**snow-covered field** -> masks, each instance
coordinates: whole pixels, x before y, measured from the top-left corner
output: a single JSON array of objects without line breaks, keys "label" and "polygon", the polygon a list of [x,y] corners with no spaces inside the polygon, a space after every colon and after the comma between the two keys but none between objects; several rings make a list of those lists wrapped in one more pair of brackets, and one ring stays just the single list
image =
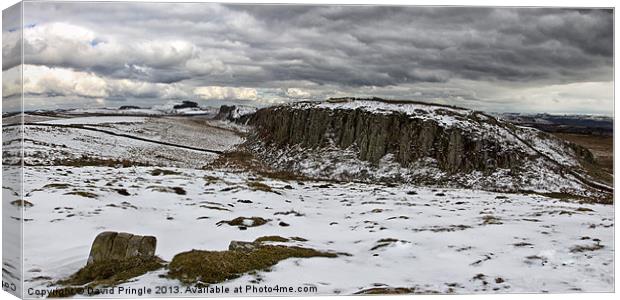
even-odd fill
[{"label": "snow-covered field", "polygon": [[[242,142],[239,132],[244,129],[223,122],[211,121],[193,117],[167,118],[163,117],[153,118],[113,116],[93,116],[62,119],[40,122],[47,126],[29,125],[25,126],[25,160],[27,164],[49,164],[56,160],[80,160],[86,157],[90,159],[127,160],[142,164],[167,166],[171,165],[195,168],[200,168],[214,159],[214,154],[207,152],[168,146],[156,142],[164,142],[208,150],[225,151]],[[107,133],[71,127],[55,127],[50,125],[81,125],[86,128],[106,131],[126,136],[111,135]],[[151,140],[152,142],[129,138],[134,137]]]},{"label": "snow-covered field", "polygon": [[142,117],[138,117],[124,116],[121,117],[117,116],[100,116],[96,117],[81,117],[61,119],[55,120],[40,122],[46,124],[58,124],[62,125],[79,124],[83,125],[96,124],[102,124],[125,123],[145,123],[146,118]]},{"label": "snow-covered field", "polygon": [[[230,288],[241,285],[317,287],[317,294],[350,294],[374,288],[411,288],[420,293],[605,292],[614,291],[614,222],[613,205],[569,203],[537,195],[495,193],[468,189],[436,189],[418,186],[283,180],[264,178],[249,172],[232,172],[206,166],[216,155],[77,128],[26,126],[26,143],[25,196],[26,204],[23,217],[25,289],[51,289],[53,283],[70,275],[85,265],[93,238],[102,231],[120,231],[155,236],[158,240],[156,254],[168,262],[176,254],[193,249],[208,250],[226,250],[231,241],[251,241],[263,236],[300,237],[307,240],[284,243],[342,254],[335,258],[289,258],[268,269],[222,283]],[[57,121],[63,124],[79,124],[154,140],[158,139],[193,147],[227,150],[242,142],[244,129],[227,123],[188,118],[140,118],[127,123],[113,117],[89,117]],[[55,159],[78,159],[84,157],[150,162],[149,166],[66,166],[48,165]],[[166,268],[133,279],[122,286],[177,286],[180,282],[163,277]],[[270,220],[266,224],[244,229],[219,223],[237,217],[259,217]],[[5,199],[15,199],[11,186],[3,186],[4,209],[20,218],[20,207],[8,204]],[[4,222],[19,224],[19,220],[10,218]],[[182,294],[186,296],[206,296],[202,294]]]},{"label": "snow-covered field", "polygon": [[95,114],[111,115],[109,114],[120,115],[169,115],[173,114],[178,115],[212,114],[217,113],[217,108],[207,107],[202,108],[198,107],[189,108],[175,109],[173,106],[182,103],[170,102],[163,105],[160,105],[149,108],[133,108],[121,109],[113,107],[103,108],[74,109],[63,111],[64,114],[72,115]]},{"label": "snow-covered field", "polygon": [[[461,293],[482,292],[557,292],[583,291],[594,292],[613,290],[613,207],[605,205],[586,205],[563,202],[539,196],[492,193],[458,189],[438,190],[408,186],[389,187],[369,184],[331,184],[324,182],[289,182],[265,179],[258,180],[272,188],[274,192],[254,190],[247,185],[257,178],[251,175],[186,169],[170,169],[180,174],[153,176],[149,167],[120,168],[88,167],[35,167],[26,170],[28,200],[34,206],[26,208],[24,231],[27,287],[43,288],[51,282],[68,276],[85,264],[91,242],[98,233],[109,230],[157,236],[158,242],[157,255],[168,261],[177,253],[193,249],[225,250],[232,240],[250,241],[262,236],[303,237],[308,242],[293,242],[301,246],[351,254],[334,258],[289,259],[278,264],[270,271],[263,271],[227,282],[228,286],[246,285],[258,279],[261,285],[317,286],[319,294],[343,293],[348,294],[374,287],[412,287],[421,292]],[[218,227],[218,221],[255,216],[271,220],[267,224],[242,230],[225,224]],[[128,284],[132,286],[179,285],[176,281],[157,277],[166,270],[160,270],[143,276]],[[187,194],[181,195],[171,191],[172,187],[181,187]],[[117,192],[124,188],[130,195],[125,197]]]}]

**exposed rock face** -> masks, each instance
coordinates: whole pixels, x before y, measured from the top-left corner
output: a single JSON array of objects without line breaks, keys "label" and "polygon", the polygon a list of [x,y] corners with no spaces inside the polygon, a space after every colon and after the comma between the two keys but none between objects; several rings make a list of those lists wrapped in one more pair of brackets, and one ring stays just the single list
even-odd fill
[{"label": "exposed rock face", "polygon": [[137,257],[148,259],[154,257],[156,246],[156,238],[152,236],[142,236],[121,232],[102,232],[97,236],[93,242],[87,264],[89,264],[114,260],[122,260]]},{"label": "exposed rock face", "polygon": [[215,119],[220,120],[231,120],[235,110],[236,110],[236,106],[232,105],[233,106],[225,105],[221,105],[218,113],[215,118]]},{"label": "exposed rock face", "polygon": [[[257,126],[259,140],[276,147],[299,145],[306,148],[320,148],[334,145],[344,150],[352,146],[358,149],[359,159],[375,163],[388,154],[393,154],[396,160],[404,166],[423,158],[429,157],[436,160],[441,169],[454,173],[457,172],[477,170],[483,171],[498,168],[511,168],[517,165],[520,161],[533,154],[507,148],[501,140],[485,138],[460,127],[450,128],[443,126],[433,119],[410,118],[408,114],[396,112],[388,114],[379,114],[362,110],[335,110],[327,108],[299,109],[291,108],[268,108],[257,111],[249,122]],[[493,125],[497,120],[474,114],[470,120],[483,124]],[[446,110],[445,114],[451,113]]]},{"label": "exposed rock face", "polygon": [[257,157],[276,169],[301,173],[313,177],[345,180],[400,181],[428,184],[457,186],[506,191],[526,190],[545,191],[559,191],[567,189],[581,189],[586,180],[582,162],[593,162],[593,156],[587,149],[567,142],[535,129],[516,126],[480,112],[459,108],[418,103],[346,100],[334,102],[306,102],[260,109],[248,117],[247,123],[255,127],[255,131],[245,144]]},{"label": "exposed rock face", "polygon": [[253,107],[242,106],[230,105],[232,106],[226,105],[221,105],[218,113],[215,117],[215,119],[220,120],[237,121],[235,122],[245,123],[247,120],[250,114],[257,110]]},{"label": "exposed rock face", "polygon": [[231,251],[252,251],[256,249],[258,245],[258,244],[253,242],[235,241],[231,241],[228,249]]}]

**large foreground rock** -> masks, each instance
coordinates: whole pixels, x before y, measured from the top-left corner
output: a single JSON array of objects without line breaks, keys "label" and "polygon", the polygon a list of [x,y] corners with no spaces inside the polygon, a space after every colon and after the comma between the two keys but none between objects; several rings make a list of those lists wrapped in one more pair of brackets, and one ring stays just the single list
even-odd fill
[{"label": "large foreground rock", "polygon": [[50,292],[49,297],[68,297],[78,294],[92,296],[91,292],[83,293],[84,288],[105,287],[115,286],[152,271],[157,270],[165,266],[165,262],[155,255],[156,243],[156,238],[152,236],[143,236],[120,232],[108,232],[99,233],[93,242],[87,264],[69,277],[55,282],[58,288]]},{"label": "large foreground rock", "polygon": [[145,259],[154,257],[157,243],[155,236],[143,236],[122,232],[108,232],[110,231],[100,233],[93,242],[87,264],[116,260],[122,260],[137,257]]}]

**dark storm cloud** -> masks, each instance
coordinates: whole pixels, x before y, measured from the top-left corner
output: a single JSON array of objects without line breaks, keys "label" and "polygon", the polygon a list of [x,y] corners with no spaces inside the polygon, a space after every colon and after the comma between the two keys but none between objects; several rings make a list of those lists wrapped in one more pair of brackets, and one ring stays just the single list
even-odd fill
[{"label": "dark storm cloud", "polygon": [[[258,36],[248,37],[249,42],[255,39],[253,51],[246,53],[273,79],[309,80],[319,84],[338,82],[344,85],[360,86],[369,85],[383,86],[415,82],[441,82],[453,78],[489,80],[562,82],[598,78],[610,78],[612,61],[612,16],[609,11],[592,10],[475,8],[331,7],[314,7],[297,9],[286,6],[271,7],[231,6],[233,10],[244,11],[263,21],[264,28],[277,32],[286,27],[276,40],[262,39]],[[251,77],[242,80],[252,81]]]},{"label": "dark storm cloud", "polygon": [[[25,23],[35,26],[29,31],[49,38],[45,41],[35,38],[25,40],[26,63],[92,72],[104,78],[127,79],[157,83],[184,83],[190,86],[213,85],[264,88],[312,87],[322,96],[321,87],[349,90],[356,88],[414,86],[418,84],[445,84],[459,79],[483,82],[514,83],[530,86],[590,81],[611,81],[613,60],[613,11],[606,9],[442,7],[239,5],[142,3],[26,3]],[[56,23],[65,23],[74,27],[46,27]]]},{"label": "dark storm cloud", "polygon": [[[373,85],[382,86],[406,82],[441,81],[456,77],[493,80],[580,80],[584,75],[607,76],[611,73],[613,15],[607,10],[534,9],[530,8],[384,7],[253,5],[239,5],[219,6],[207,4],[192,4],[171,7],[167,4],[132,4],[129,9],[123,4],[99,3],[43,4],[32,7],[29,23],[41,23],[66,20],[58,15],[71,15],[75,22],[86,24],[97,34],[123,37],[119,42],[131,43],[132,36],[143,40],[157,38],[186,40],[208,56],[211,49],[227,49],[238,55],[219,59],[230,67],[229,72],[216,81],[244,85],[276,80],[306,80],[320,84],[339,82],[351,86]],[[113,76],[137,78],[157,82],[181,81],[191,76],[183,66],[193,53],[168,65],[140,58],[139,48],[126,49],[128,55],[94,61],[36,59],[37,51],[27,44],[32,63],[57,65],[64,67],[83,68]],[[262,72],[244,72],[243,68],[235,68],[238,64],[249,66]],[[148,72],[135,72],[131,67],[136,64],[148,68]],[[72,15],[78,11],[90,11],[84,15]],[[56,14],[41,15],[51,10]],[[102,19],[102,15],[115,17]]]}]

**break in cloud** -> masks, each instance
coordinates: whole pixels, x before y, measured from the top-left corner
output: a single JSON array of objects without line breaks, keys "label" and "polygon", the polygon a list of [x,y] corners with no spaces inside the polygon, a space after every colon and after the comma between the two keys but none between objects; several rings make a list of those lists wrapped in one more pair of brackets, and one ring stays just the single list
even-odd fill
[{"label": "break in cloud", "polygon": [[[589,113],[613,114],[613,11],[601,9],[336,6],[249,5],[225,5],[201,3],[61,3],[29,2],[24,4],[24,70],[27,107],[42,108],[93,105],[113,106],[126,104],[151,105],[172,100],[195,100],[207,105],[210,101],[242,101],[255,105],[343,96],[375,96],[445,103],[485,110],[503,111]],[[4,24],[3,71],[8,76],[17,72],[18,61],[12,56],[19,48],[19,31]],[[15,96],[19,91],[9,80],[3,83],[5,97]]]}]

